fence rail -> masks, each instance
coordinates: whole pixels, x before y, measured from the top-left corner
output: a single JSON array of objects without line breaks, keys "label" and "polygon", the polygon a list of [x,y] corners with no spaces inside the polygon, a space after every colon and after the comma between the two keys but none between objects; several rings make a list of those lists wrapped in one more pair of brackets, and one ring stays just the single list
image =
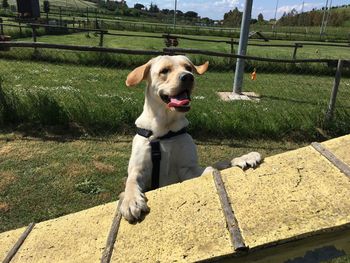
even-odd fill
[{"label": "fence rail", "polygon": [[[168,39],[176,39],[176,47],[178,44],[178,40],[182,40],[195,41],[203,43],[207,42],[212,43],[224,43],[230,45],[230,53],[233,54],[235,53],[234,45],[238,45],[238,41],[233,38],[225,39],[198,38],[168,33],[159,35],[132,34],[111,32],[104,28],[91,28],[81,27],[81,23],[78,27],[72,27],[59,25],[41,24],[36,23],[18,24],[0,23],[0,34],[4,34],[4,27],[11,27],[20,28],[20,32],[22,32],[22,28],[28,28],[32,30],[33,41],[36,42],[38,34],[37,28],[41,27],[46,29],[50,28],[55,29],[61,29],[66,31],[66,34],[80,32],[84,32],[88,33],[90,32],[99,34],[100,36],[99,46],[102,47],[104,42],[104,37],[107,35],[112,36],[145,38],[164,39],[166,43]],[[270,44],[249,42],[247,46],[274,48],[278,47],[285,48],[289,48],[293,49],[292,55],[292,59],[297,59],[297,51],[305,46],[327,46],[334,47],[349,48],[350,44],[348,45],[333,43],[296,42],[291,44],[280,44],[268,43]],[[171,42],[167,42],[167,46],[171,45]],[[44,33],[40,33],[41,35]]]}]

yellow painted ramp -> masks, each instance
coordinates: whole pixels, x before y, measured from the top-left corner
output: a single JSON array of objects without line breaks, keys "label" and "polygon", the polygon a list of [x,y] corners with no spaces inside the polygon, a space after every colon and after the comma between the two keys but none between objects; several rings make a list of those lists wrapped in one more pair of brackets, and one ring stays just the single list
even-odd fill
[{"label": "yellow painted ramp", "polygon": [[[9,252],[26,228],[0,233],[0,261],[13,252],[12,262],[100,262],[152,262],[188,262],[209,261],[232,262],[283,262],[306,258],[315,254],[327,257],[327,255],[340,256],[350,252],[350,135],[267,158],[257,169],[242,170],[238,168],[232,168],[191,180],[146,193],[151,210],[142,222],[132,225],[123,219],[118,223],[119,216],[115,216],[117,202],[107,204],[51,220],[36,224],[17,251]],[[109,243],[105,245],[108,237]]]}]

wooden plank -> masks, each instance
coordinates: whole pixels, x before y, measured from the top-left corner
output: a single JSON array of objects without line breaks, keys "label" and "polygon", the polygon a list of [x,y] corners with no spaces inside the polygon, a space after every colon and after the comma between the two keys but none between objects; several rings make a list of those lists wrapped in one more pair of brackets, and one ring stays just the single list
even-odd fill
[{"label": "wooden plank", "polygon": [[6,257],[3,261],[2,263],[9,263],[16,254],[19,249],[32,230],[34,228],[35,224],[36,223],[30,223],[26,229],[20,237],[13,247],[9,252]]},{"label": "wooden plank", "polygon": [[106,246],[103,252],[101,260],[101,263],[108,263],[110,262],[113,251],[114,244],[116,240],[122,216],[120,212],[120,206],[122,202],[122,200],[119,200],[117,207],[117,209],[114,217],[113,220],[109,234],[107,239]]},{"label": "wooden plank", "polygon": [[220,200],[223,211],[230,234],[231,241],[235,251],[244,251],[248,250],[248,248],[245,244],[239,228],[237,220],[231,207],[225,187],[219,171],[214,169],[213,176],[215,184]]},{"label": "wooden plank", "polygon": [[350,178],[350,167],[339,159],[331,152],[326,148],[320,144],[316,142],[312,142],[311,146],[326,158],[342,172]]},{"label": "wooden plank", "polygon": [[340,58],[340,60],[338,60],[338,63],[335,76],[332,90],[330,99],[327,110],[325,115],[325,119],[326,125],[330,123],[332,121],[334,113],[336,100],[339,86],[341,78],[341,74],[343,67],[343,62]]},{"label": "wooden plank", "polygon": [[36,43],[30,42],[0,42],[0,47],[14,47],[37,48],[60,49],[66,50],[79,51],[87,51],[104,52],[124,54],[145,55],[164,55],[164,52],[155,50],[139,50],[119,48],[111,48],[92,46],[84,46],[70,45],[56,44],[52,44],[37,42]]},{"label": "wooden plank", "polygon": [[282,59],[266,58],[253,56],[239,55],[221,52],[212,51],[195,49],[179,48],[163,48],[164,52],[171,53],[176,54],[174,53],[187,54],[199,54],[212,56],[223,57],[240,58],[250,60],[262,61],[273,62],[278,62],[295,64],[298,63],[333,63],[338,61],[334,59],[294,59],[296,60],[290,59]]}]

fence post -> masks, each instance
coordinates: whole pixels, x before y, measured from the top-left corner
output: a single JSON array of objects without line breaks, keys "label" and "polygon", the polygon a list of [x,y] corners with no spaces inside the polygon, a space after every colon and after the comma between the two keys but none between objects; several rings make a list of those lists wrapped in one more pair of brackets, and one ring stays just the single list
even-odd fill
[{"label": "fence post", "polygon": [[1,17],[0,20],[0,24],[1,22],[0,27],[0,34],[3,35],[4,35],[3,24],[2,25],[3,21]]},{"label": "fence post", "polygon": [[36,30],[35,26],[32,25],[32,32],[33,42],[37,42],[37,37]]},{"label": "fence post", "polygon": [[338,63],[335,76],[333,87],[331,94],[331,98],[330,99],[325,117],[325,123],[327,124],[331,122],[332,121],[335,107],[336,99],[338,91],[340,81],[341,77],[341,73],[343,66],[343,60],[339,59],[341,60],[338,60]]},{"label": "fence post", "polygon": [[20,35],[22,38],[22,29],[21,22],[19,22],[19,27]]},{"label": "fence post", "polygon": [[59,19],[60,23],[59,21],[61,27],[62,25],[62,11],[60,6],[59,9]]},{"label": "fence post", "polygon": [[296,56],[298,47],[299,47],[297,43],[295,43],[295,45],[292,59],[296,59]]},{"label": "fence post", "polygon": [[231,49],[231,54],[234,54],[234,40],[235,39],[231,38],[231,43],[230,41]]},{"label": "fence post", "polygon": [[101,29],[100,34],[100,39],[99,46],[102,47],[103,45],[103,41],[104,33]]}]

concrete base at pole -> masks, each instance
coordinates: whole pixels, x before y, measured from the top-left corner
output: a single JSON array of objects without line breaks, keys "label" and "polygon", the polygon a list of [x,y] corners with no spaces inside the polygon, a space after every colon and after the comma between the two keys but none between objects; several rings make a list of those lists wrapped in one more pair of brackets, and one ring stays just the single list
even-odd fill
[{"label": "concrete base at pole", "polygon": [[239,94],[232,92],[217,92],[218,95],[221,100],[226,101],[232,101],[241,100],[259,102],[260,100],[260,95],[254,92],[243,92]]}]

